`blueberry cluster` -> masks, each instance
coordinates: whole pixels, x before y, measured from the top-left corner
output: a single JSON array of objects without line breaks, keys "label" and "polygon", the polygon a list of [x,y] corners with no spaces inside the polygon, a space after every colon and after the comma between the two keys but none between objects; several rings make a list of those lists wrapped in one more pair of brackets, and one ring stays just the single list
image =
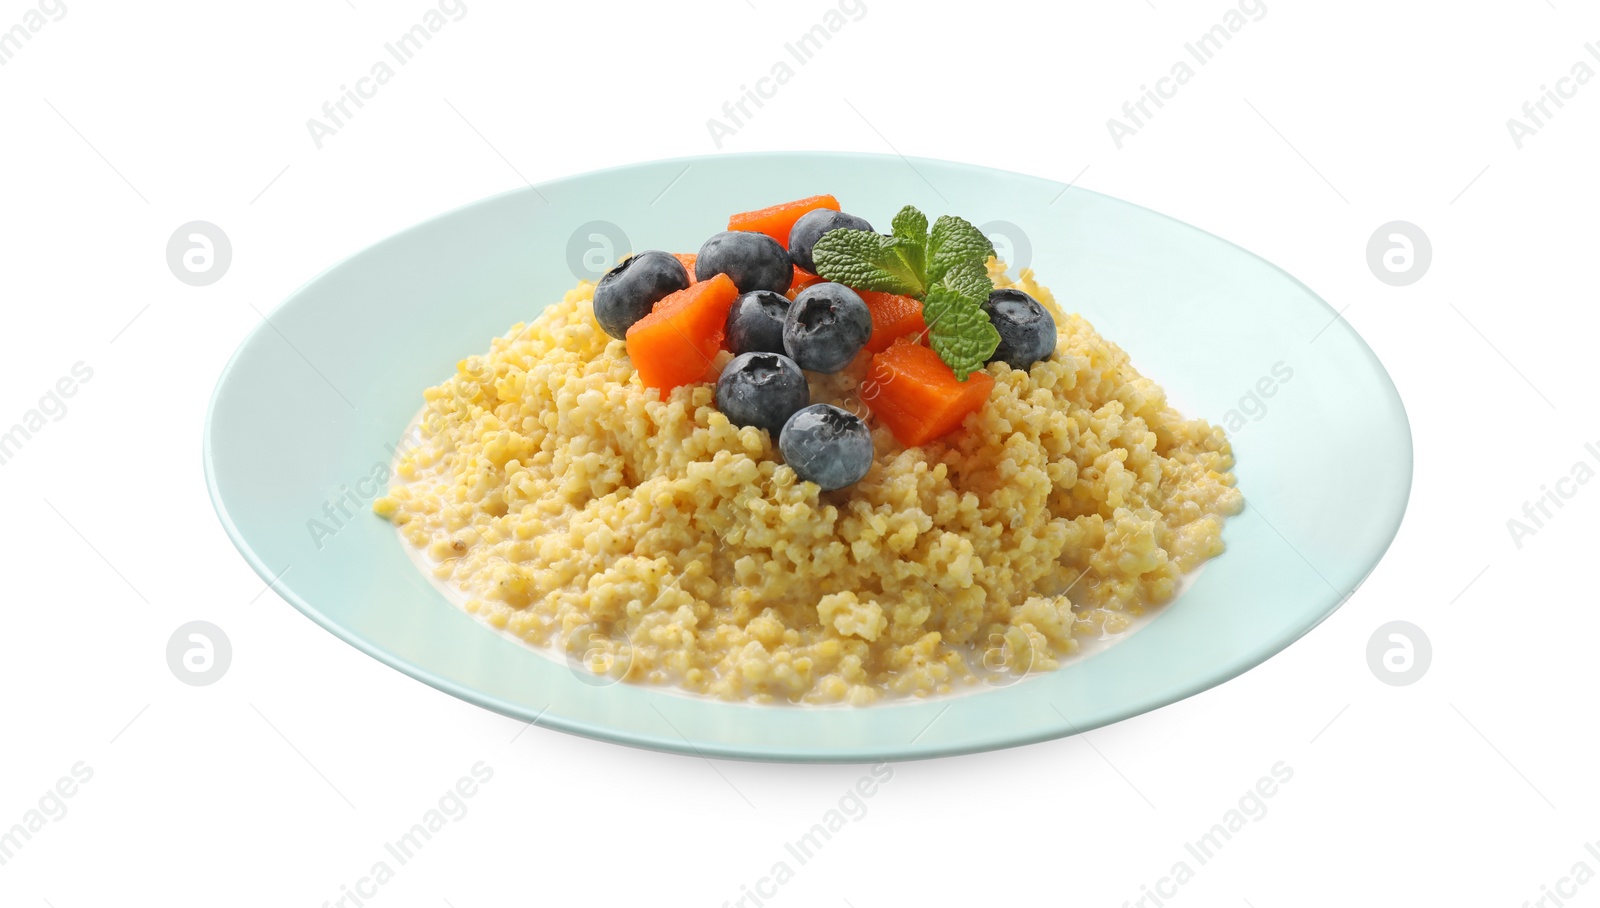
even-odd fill
[{"label": "blueberry cluster", "polygon": [[[763,232],[726,230],[707,239],[694,258],[695,279],[702,281],[726,274],[741,294],[728,312],[724,335],[726,345],[735,355],[717,382],[716,403],[733,424],[763,428],[779,440],[780,453],[800,477],[829,491],[851,485],[865,476],[874,460],[871,433],[860,417],[828,404],[811,404],[805,370],[834,374],[855,360],[873,331],[871,313],[859,294],[843,284],[827,282],[807,286],[792,301],[784,294],[792,284],[795,266],[813,269],[812,250],[823,233],[836,228],[873,229],[864,219],[832,210],[817,210],[796,220],[787,247]],[[651,250],[632,256],[601,277],[594,294],[595,318],[607,335],[620,339],[662,299],[692,284],[683,262],[670,253]]]},{"label": "blueberry cluster", "polygon": [[[870,309],[856,292],[842,284],[827,282],[808,286],[792,300],[766,286],[741,284],[741,277],[763,274],[767,252],[763,243],[725,240],[738,233],[714,236],[695,260],[699,273],[709,248],[716,257],[706,268],[730,275],[743,293],[730,309],[725,330],[726,343],[735,356],[718,379],[716,403],[733,424],[766,429],[776,437],[785,460],[802,479],[814,482],[827,492],[859,482],[871,467],[874,453],[870,431],[860,417],[828,404],[810,405],[809,385],[803,372],[837,373],[855,359],[872,333]],[[786,274],[791,274],[797,240],[810,236],[810,245],[819,237],[800,231],[809,214],[797,221],[784,261]],[[767,236],[752,234],[775,245]]]},{"label": "blueberry cluster", "polygon": [[858,293],[839,283],[819,283],[802,290],[792,302],[783,294],[791,283],[794,265],[812,270],[811,248],[824,232],[840,227],[871,230],[870,224],[860,218],[830,210],[817,210],[800,217],[790,233],[788,248],[762,233],[729,230],[711,237],[696,254],[696,276],[703,280],[718,273],[728,274],[741,293],[727,317],[724,340],[735,356],[717,382],[716,405],[736,425],[763,428],[778,438],[780,453],[801,478],[830,491],[853,484],[865,476],[874,460],[871,433],[859,417],[829,404],[811,404],[805,371],[832,373],[845,368],[863,348],[873,329],[870,312]]}]

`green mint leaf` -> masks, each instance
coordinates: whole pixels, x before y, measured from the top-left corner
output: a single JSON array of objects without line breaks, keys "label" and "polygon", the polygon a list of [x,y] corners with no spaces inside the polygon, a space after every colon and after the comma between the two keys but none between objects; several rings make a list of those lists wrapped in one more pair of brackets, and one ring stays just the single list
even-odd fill
[{"label": "green mint leaf", "polygon": [[948,287],[975,306],[981,307],[987,300],[994,288],[983,260],[972,259],[959,264],[944,274],[939,283]]},{"label": "green mint leaf", "polygon": [[916,296],[921,296],[926,289],[920,269],[906,255],[907,241],[897,237],[886,237],[874,232],[837,228],[826,233],[818,240],[813,250],[813,259],[819,276],[854,288]]},{"label": "green mint leaf", "polygon": [[893,217],[891,235],[904,241],[906,245],[902,249],[903,255],[919,275],[926,274],[926,251],[928,244],[929,223],[927,217],[913,206],[907,205]]},{"label": "green mint leaf", "polygon": [[1000,336],[981,307],[993,288],[983,264],[971,259],[953,266],[938,283],[930,287],[924,300],[923,317],[928,328],[930,345],[946,364],[950,366],[960,381],[965,381],[972,372],[981,369],[1000,343]]},{"label": "green mint leaf", "polygon": [[892,235],[911,241],[919,245],[926,245],[928,238],[929,224],[927,216],[913,206],[907,204],[894,217],[892,221]]},{"label": "green mint leaf", "polygon": [[934,222],[928,244],[926,278],[929,284],[936,283],[954,267],[968,261],[975,261],[982,266],[994,252],[993,246],[986,236],[968,221],[958,217],[943,215]]}]

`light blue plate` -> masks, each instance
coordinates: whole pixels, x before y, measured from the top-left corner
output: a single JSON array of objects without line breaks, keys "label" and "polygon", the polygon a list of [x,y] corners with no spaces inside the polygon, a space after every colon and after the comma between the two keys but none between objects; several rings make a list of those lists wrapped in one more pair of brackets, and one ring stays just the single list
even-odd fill
[{"label": "light blue plate", "polygon": [[[204,466],[218,515],[246,559],[286,600],[338,637],[403,672],[471,703],[545,727],[653,749],[758,760],[872,761],[958,754],[1059,738],[1157,708],[1221,683],[1266,660],[1326,618],[1372,570],[1398,530],[1409,492],[1413,450],[1402,402],[1374,354],[1332,308],[1284,271],[1225,241],[1130,203],[1042,179],[955,163],[856,154],[780,153],[667,160],[576,176],[488,198],[409,229],[339,263],[291,296],[242,345],[219,380],[205,425]],[[632,249],[694,250],[734,212],[827,191],[880,227],[905,203],[984,224],[1015,259],[1026,257],[1068,310],[1080,311],[1190,414],[1243,427],[1233,435],[1246,511],[1226,523],[1227,552],[1208,566],[1188,592],[1122,643],[1063,669],[969,696],[864,708],[757,707],[709,701],[630,684],[601,685],[492,631],[445,600],[413,567],[390,525],[368,510],[390,451],[431,386],[518,321],[530,320],[576,282],[576,273]]]}]

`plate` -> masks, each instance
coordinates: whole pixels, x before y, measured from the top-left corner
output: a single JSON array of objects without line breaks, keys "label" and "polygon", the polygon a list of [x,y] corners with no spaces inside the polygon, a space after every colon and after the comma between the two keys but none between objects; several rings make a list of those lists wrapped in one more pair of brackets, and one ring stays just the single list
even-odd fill
[{"label": "plate", "polygon": [[[215,507],[226,530],[252,567],[288,602],[327,630],[380,661],[468,702],[542,727],[663,751],[757,760],[868,762],[968,753],[1064,737],[1154,709],[1228,680],[1278,653],[1333,612],[1372,570],[1398,530],[1409,494],[1413,449],[1402,401],[1378,359],[1336,311],[1287,273],[1233,244],[1139,206],[1054,181],[958,163],[846,153],[772,153],[663,160],[564,178],[491,197],[420,224],[344,260],[291,295],[244,341],[219,378],[204,431],[204,468]],[[1212,561],[1183,595],[1119,644],[1053,672],[967,695],[856,708],[767,706],[719,702],[652,687],[608,683],[493,632],[445,599],[413,566],[391,525],[369,513],[396,445],[427,388],[450,376],[456,363],[632,249],[694,250],[734,212],[819,192],[835,193],[848,209],[881,223],[908,202],[931,214],[957,213],[992,233],[1003,256],[1032,266],[1067,309],[1079,311],[1172,395],[1185,411],[1231,429],[1246,510],[1225,524],[1226,553]]]}]

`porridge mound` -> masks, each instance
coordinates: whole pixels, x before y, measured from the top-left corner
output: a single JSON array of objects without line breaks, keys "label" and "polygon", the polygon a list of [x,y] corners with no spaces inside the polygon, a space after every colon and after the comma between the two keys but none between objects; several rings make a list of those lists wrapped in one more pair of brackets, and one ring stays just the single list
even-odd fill
[{"label": "porridge mound", "polygon": [[[373,507],[428,557],[434,576],[464,594],[469,612],[531,644],[566,652],[595,670],[729,700],[866,704],[882,698],[948,693],[977,682],[984,673],[1051,670],[1086,641],[1121,632],[1146,609],[1172,599],[1182,575],[1222,551],[1222,520],[1242,507],[1223,430],[1172,410],[1162,390],[1079,316],[1065,314],[1027,269],[1013,282],[992,258],[988,267],[996,286],[1022,289],[1047,306],[1058,326],[1057,352],[1023,372],[997,362],[985,368],[996,384],[987,404],[947,437],[908,450],[881,426],[873,425],[874,463],[860,483],[833,493],[798,479],[765,429],[735,426],[715,408],[710,382],[675,388],[665,399],[641,384],[624,346],[596,326],[589,282],[463,362],[449,379],[428,390],[415,444],[398,459],[389,491]],[[809,376],[812,402],[832,403],[871,418],[859,398],[865,356],[838,374]]]}]

